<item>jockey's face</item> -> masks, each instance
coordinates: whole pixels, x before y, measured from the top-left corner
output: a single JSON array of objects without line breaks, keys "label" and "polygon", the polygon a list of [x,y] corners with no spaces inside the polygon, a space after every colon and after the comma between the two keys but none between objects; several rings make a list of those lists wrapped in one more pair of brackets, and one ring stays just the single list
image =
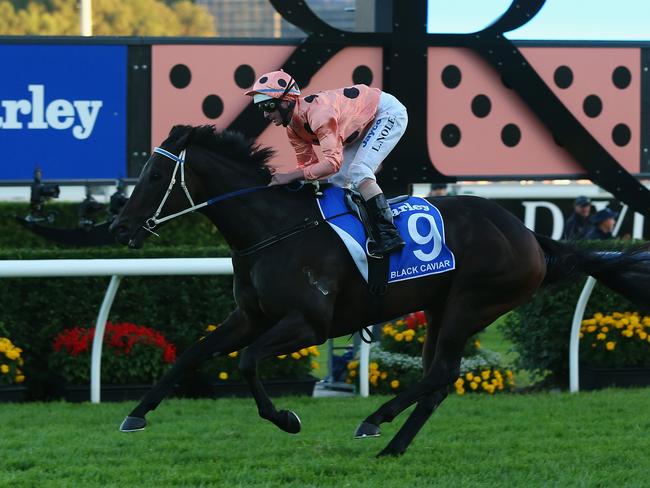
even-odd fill
[{"label": "jockey's face", "polygon": [[[275,126],[279,126],[283,125],[283,116],[281,113],[280,109],[276,109],[275,111],[271,112],[263,112],[265,118],[271,121]],[[290,106],[290,102],[283,100],[280,104],[283,110],[287,110]],[[289,120],[291,115],[292,114],[288,114]]]}]

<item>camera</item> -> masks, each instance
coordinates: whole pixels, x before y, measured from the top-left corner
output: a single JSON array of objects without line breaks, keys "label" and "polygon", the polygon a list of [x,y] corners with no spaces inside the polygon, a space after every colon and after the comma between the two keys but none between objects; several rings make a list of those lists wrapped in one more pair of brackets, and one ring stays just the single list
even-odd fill
[{"label": "camera", "polygon": [[107,208],[108,216],[108,221],[111,222],[117,217],[128,200],[128,198],[125,194],[126,184],[123,180],[118,180],[116,184],[116,191],[111,195],[108,210]]},{"label": "camera", "polygon": [[53,222],[56,214],[55,212],[49,212],[46,214],[43,207],[47,199],[52,198],[58,198],[60,193],[60,189],[58,185],[42,183],[42,173],[40,168],[36,168],[34,171],[33,181],[31,185],[30,198],[30,213],[25,220],[36,222],[46,220],[51,223]]},{"label": "camera", "polygon": [[92,227],[96,224],[96,214],[104,209],[105,205],[95,200],[91,193],[90,187],[86,187],[86,197],[80,204],[78,209],[79,221],[79,227],[88,229]]}]

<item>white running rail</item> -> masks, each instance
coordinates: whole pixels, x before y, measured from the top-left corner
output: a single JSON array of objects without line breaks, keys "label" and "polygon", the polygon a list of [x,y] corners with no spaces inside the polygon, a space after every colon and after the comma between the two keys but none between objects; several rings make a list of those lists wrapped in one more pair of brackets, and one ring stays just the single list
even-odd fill
[{"label": "white running rail", "polygon": [[233,275],[231,258],[148,258],[146,259],[67,259],[45,260],[0,260],[0,278],[59,277],[111,276],[96,322],[91,359],[91,385],[90,402],[100,403],[101,381],[101,355],[105,325],[114,299],[121,280],[124,276],[206,275]]}]

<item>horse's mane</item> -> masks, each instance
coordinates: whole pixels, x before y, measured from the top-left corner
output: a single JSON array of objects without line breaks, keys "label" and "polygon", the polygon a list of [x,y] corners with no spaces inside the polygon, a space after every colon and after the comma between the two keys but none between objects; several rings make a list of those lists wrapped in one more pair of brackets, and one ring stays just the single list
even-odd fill
[{"label": "horse's mane", "polygon": [[239,132],[226,130],[220,131],[211,125],[192,126],[186,125],[178,125],[173,127],[166,142],[172,143],[190,134],[184,146],[193,145],[199,145],[231,159],[261,169],[267,169],[266,165],[275,152],[272,148],[260,146]]}]

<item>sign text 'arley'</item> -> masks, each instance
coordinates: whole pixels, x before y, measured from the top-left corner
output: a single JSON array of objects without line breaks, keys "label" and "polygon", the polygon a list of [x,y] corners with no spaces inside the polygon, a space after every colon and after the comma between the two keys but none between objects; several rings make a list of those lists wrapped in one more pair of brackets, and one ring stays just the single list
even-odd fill
[{"label": "sign text 'arley'", "polygon": [[29,130],[44,129],[66,130],[71,128],[73,137],[80,140],[86,139],[91,135],[101,107],[104,103],[99,100],[75,100],[55,99],[46,104],[45,99],[45,85],[35,84],[29,84],[28,89],[31,94],[31,100],[26,99],[12,100],[0,100],[0,130],[11,129],[21,129],[25,128]]}]

